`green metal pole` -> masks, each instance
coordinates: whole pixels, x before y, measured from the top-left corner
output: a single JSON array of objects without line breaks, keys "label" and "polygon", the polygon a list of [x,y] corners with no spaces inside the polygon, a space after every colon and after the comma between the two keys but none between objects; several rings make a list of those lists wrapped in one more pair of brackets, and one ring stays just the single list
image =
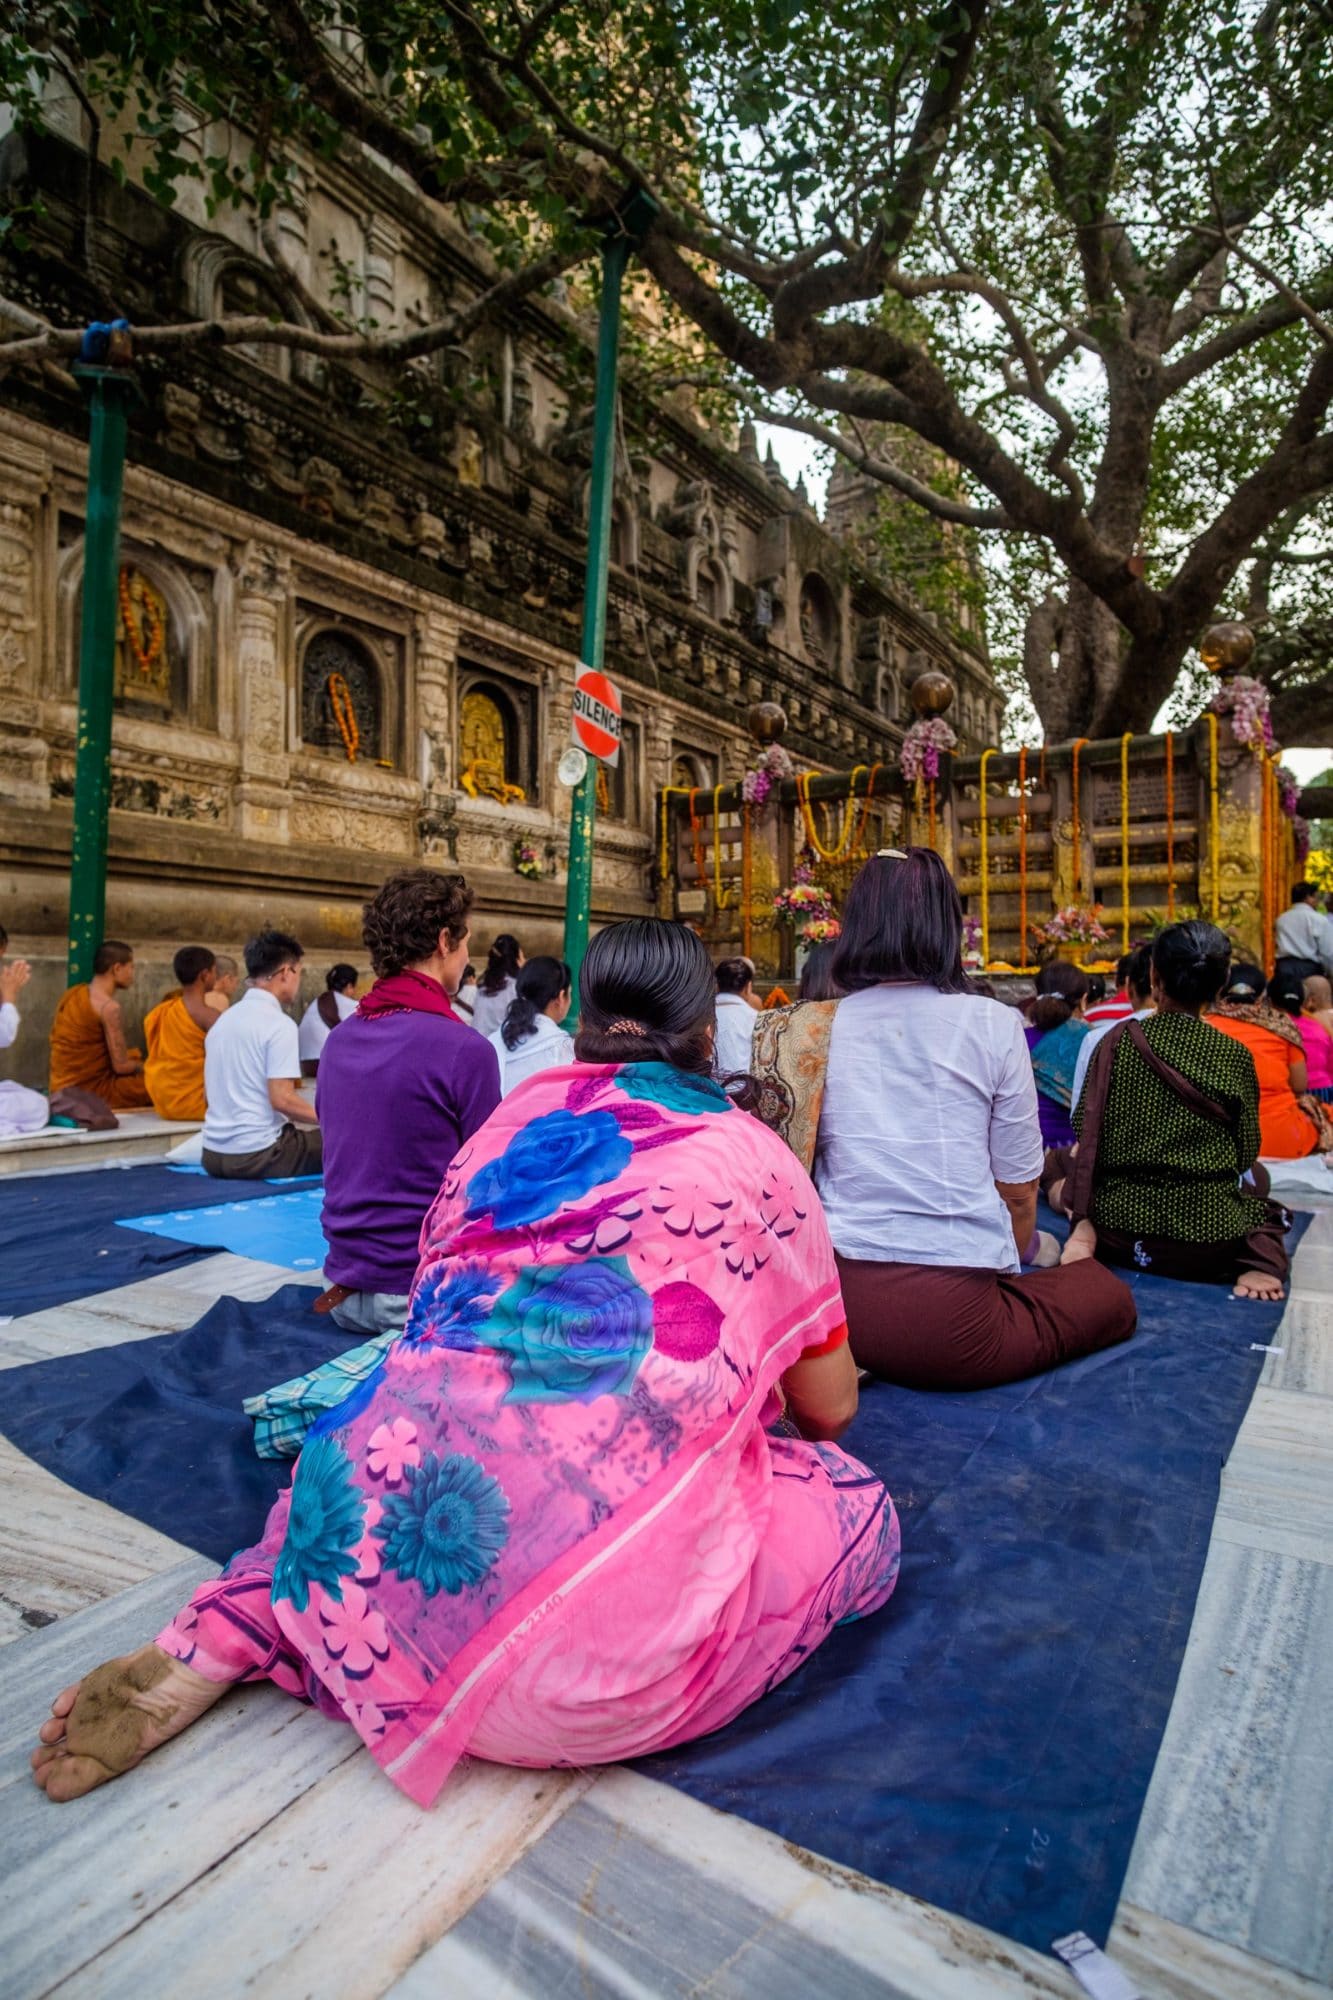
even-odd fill
[{"label": "green metal pole", "polygon": [[[623,280],[633,245],[627,234],[619,232],[607,237],[602,256],[602,288],[596,370],[592,466],[581,658],[582,664],[599,670],[603,665],[614,470],[614,425],[618,380],[618,357]],[[597,761],[591,758],[572,796],[564,942],[564,956],[571,969],[577,1013],[580,971],[589,935],[596,801]]]},{"label": "green metal pole", "polygon": [[133,392],[133,380],[119,370],[79,366],[75,370],[90,392],[91,417],[81,627],[77,738],[68,942],[68,979],[72,985],[91,978],[95,951],[102,940],[105,912],[120,518],[129,398]]}]

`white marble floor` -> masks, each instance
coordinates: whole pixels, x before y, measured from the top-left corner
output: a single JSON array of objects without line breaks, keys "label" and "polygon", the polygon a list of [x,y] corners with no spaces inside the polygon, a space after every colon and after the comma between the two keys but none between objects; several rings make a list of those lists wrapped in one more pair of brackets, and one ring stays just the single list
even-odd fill
[{"label": "white marble floor", "polygon": [[[434,1813],[422,1814],[390,1788],[341,1727],[261,1687],[228,1697],[172,1749],[75,1807],[53,1809],[28,1781],[26,1754],[50,1694],[92,1663],[151,1635],[210,1566],[191,1551],[77,1494],[8,1446],[0,1447],[0,1642],[0,1747],[0,1853],[8,1892],[0,1909],[0,1963],[6,1996],[126,1996],[190,1986],[202,1995],[461,1996],[732,1996],[881,1995],[930,2000],[1076,1993],[1061,1966],[632,1773],[554,1774],[465,1766]],[[1288,2000],[1330,1991],[1333,1971],[1333,1545],[1333,1211],[1317,1217],[1298,1255],[1293,1295],[1229,1465],[1186,1661],[1108,1949],[1150,2000]],[[294,1273],[224,1255],[0,1328],[0,1367],[186,1327],[219,1295],[264,1297]]]}]

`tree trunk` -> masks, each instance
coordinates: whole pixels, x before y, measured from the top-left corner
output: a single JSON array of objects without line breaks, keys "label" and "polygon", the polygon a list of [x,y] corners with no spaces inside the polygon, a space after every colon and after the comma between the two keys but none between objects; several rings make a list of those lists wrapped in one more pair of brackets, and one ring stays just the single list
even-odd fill
[{"label": "tree trunk", "polygon": [[1064,600],[1050,592],[1028,617],[1024,649],[1025,674],[1047,741],[1062,742],[1079,735],[1096,736],[1109,733],[1114,725],[1124,651],[1122,627],[1108,609],[1081,584],[1073,581]]}]

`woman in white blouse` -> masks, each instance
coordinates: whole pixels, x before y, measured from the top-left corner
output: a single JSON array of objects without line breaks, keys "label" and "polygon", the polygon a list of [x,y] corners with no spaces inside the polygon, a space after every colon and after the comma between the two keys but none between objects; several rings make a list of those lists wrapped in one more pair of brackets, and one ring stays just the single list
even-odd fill
[{"label": "woman in white blouse", "polygon": [[339,962],[326,973],[326,991],[308,1006],[299,1027],[299,1055],[303,1076],[317,1076],[319,1061],[329,1034],[346,1018],[356,1011],[358,998],[356,990],[359,978],[358,969],[349,964]]},{"label": "woman in white blouse", "polygon": [[515,995],[517,975],[525,963],[525,956],[517,938],[513,934],[503,933],[496,937],[490,948],[487,962],[473,995],[472,1024],[477,1031],[489,1037],[502,1026]]},{"label": "woman in white blouse", "polygon": [[1043,1152],[1032,1069],[1018,1012],[970,992],[961,964],[962,905],[945,863],[930,848],[887,851],[865,863],[849,890],[831,973],[844,993],[832,1021],[813,1173],[838,1257],[852,1349],[858,1364],[887,1379],[916,1388],[976,1388],[1027,1376],[1129,1337],[1137,1320],[1132,1293],[1095,1260],[1024,1272],[1020,1262],[1032,1253]]},{"label": "woman in white blouse", "polygon": [[488,1036],[499,1060],[501,1096],[506,1096],[524,1079],[544,1068],[574,1062],[574,1040],[560,1025],[568,1014],[572,996],[572,978],[569,966],[551,957],[537,957],[524,963],[517,976],[516,990],[501,1027]]}]

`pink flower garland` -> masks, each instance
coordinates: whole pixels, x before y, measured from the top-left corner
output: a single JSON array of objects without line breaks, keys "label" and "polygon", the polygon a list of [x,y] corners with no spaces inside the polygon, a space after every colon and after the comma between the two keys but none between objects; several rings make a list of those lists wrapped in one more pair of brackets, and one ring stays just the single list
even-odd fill
[{"label": "pink flower garland", "polygon": [[746,772],[742,781],[742,798],[747,803],[762,806],[775,784],[793,775],[794,766],[790,755],[781,744],[773,743],[754,767]]},{"label": "pink flower garland", "polygon": [[956,734],[942,717],[934,716],[917,720],[907,730],[900,750],[899,765],[903,775],[910,783],[921,777],[933,780],[938,777],[940,753],[952,750],[957,742]]},{"label": "pink flower garland", "polygon": [[1230,716],[1233,735],[1238,743],[1257,751],[1262,748],[1271,748],[1274,741],[1270,717],[1270,697],[1264,684],[1250,676],[1238,675],[1221,685],[1208,706],[1214,713]]}]

